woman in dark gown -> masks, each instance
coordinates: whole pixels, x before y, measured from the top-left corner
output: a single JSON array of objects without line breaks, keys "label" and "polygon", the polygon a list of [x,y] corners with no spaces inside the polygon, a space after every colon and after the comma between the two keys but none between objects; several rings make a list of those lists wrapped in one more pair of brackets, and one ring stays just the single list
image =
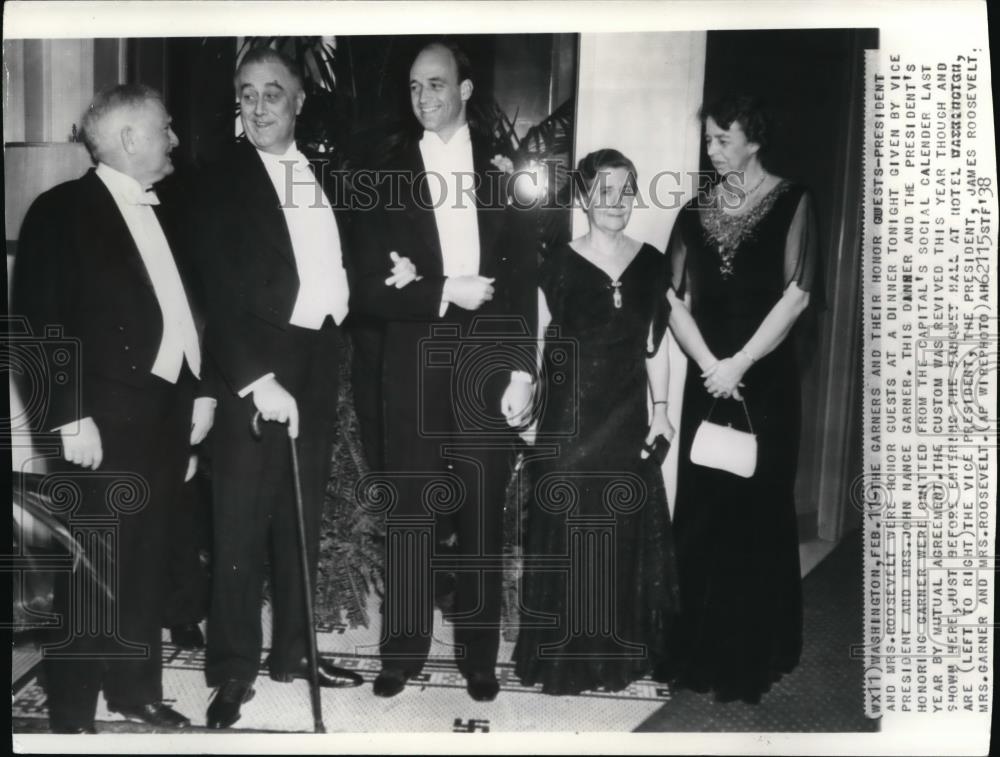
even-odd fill
[{"label": "woman in dark gown", "polygon": [[[559,337],[547,339],[544,352],[544,402],[535,453],[549,443],[558,443],[558,454],[532,464],[533,495],[525,531],[521,626],[514,655],[517,674],[526,686],[541,683],[546,694],[575,694],[588,689],[620,690],[652,670],[664,648],[669,620],[676,608],[676,583],[668,509],[660,467],[643,447],[660,434],[668,441],[675,434],[667,418],[667,346],[663,341],[668,315],[665,293],[670,281],[667,260],[660,252],[623,234],[631,212],[635,170],[631,162],[615,150],[602,150],[585,157],[580,166],[590,200],[585,203],[591,232],[550,253],[540,271],[540,286]],[[646,407],[649,394],[654,402],[651,421]]]},{"label": "woman in dark gown", "polygon": [[[767,119],[754,100],[740,97],[702,110],[708,156],[723,179],[705,204],[688,203],[677,219],[668,250],[672,265],[671,328],[689,359],[681,421],[677,500],[674,523],[683,612],[672,630],[666,665],[656,675],[699,691],[714,690],[717,700],[758,702],[774,681],[798,665],[802,644],[802,609],[794,493],[800,422],[799,390],[800,376],[790,331],[808,305],[817,267],[817,243],[811,198],[804,188],[770,174],[761,165],[760,153],[767,144]],[[747,431],[747,414],[758,441],[757,469],[750,479],[690,462],[692,442],[698,425],[711,414],[711,421]]]}]

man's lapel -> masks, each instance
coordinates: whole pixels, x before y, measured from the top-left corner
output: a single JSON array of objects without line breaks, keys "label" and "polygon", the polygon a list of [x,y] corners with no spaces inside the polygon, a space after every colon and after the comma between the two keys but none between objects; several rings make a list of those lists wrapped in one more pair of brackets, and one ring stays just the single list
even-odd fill
[{"label": "man's lapel", "polygon": [[443,256],[425,169],[418,141],[414,140],[409,150],[407,163],[404,167],[408,172],[407,180],[401,183],[403,191],[409,194],[397,199],[403,202],[410,232],[418,242],[421,260],[414,260],[418,270],[427,270],[429,275],[440,275],[443,271]]},{"label": "man's lapel", "polygon": [[264,243],[284,259],[291,266],[295,266],[294,254],[288,229],[281,206],[281,199],[276,192],[261,159],[252,145],[246,141],[238,144],[240,158],[236,163],[237,175],[233,177],[233,184],[239,195],[242,215],[245,223],[253,226],[256,230],[252,237]]},{"label": "man's lapel", "polygon": [[169,202],[152,207],[166,239],[182,285],[189,310],[193,318],[200,341],[204,328],[204,319],[205,297],[198,278],[195,273],[190,246],[186,241],[182,230],[187,219],[180,215],[176,206],[172,206]]},{"label": "man's lapel", "polygon": [[501,232],[506,214],[504,210],[506,201],[501,184],[497,180],[500,176],[499,171],[491,162],[492,158],[487,140],[473,137],[473,163],[477,178],[478,231],[480,239],[480,274],[490,276],[495,269],[495,257],[497,253],[497,241]]},{"label": "man's lapel", "polygon": [[[473,165],[477,176],[476,199],[478,212],[477,219],[480,247],[480,274],[487,275],[495,269],[496,244],[504,222],[505,198],[498,182],[493,180],[498,170],[492,165],[487,140],[472,138]],[[413,197],[405,202],[410,231],[422,242],[421,246],[427,257],[427,261],[415,261],[420,269],[439,274],[443,269],[443,260],[438,232],[419,144],[415,139],[411,148],[407,167],[413,179],[405,188]],[[454,183],[449,183],[449,192],[454,192]]]},{"label": "man's lapel", "polygon": [[93,204],[92,212],[94,220],[103,225],[108,244],[107,251],[120,251],[126,266],[133,271],[137,279],[152,292],[153,285],[132,235],[110,191],[93,169],[84,178],[90,185],[87,196]]}]

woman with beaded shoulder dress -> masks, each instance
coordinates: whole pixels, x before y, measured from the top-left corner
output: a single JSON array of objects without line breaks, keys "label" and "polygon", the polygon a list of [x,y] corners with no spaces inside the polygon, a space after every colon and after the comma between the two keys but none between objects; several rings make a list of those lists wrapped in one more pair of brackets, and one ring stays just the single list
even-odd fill
[{"label": "woman with beaded shoulder dress", "polygon": [[[757,703],[774,682],[797,666],[802,648],[802,604],[794,491],[800,427],[800,374],[791,333],[810,303],[817,305],[818,247],[812,197],[804,187],[769,172],[761,159],[770,145],[770,119],[758,100],[743,95],[703,107],[701,114],[707,155],[721,179],[706,197],[689,202],[680,212],[667,249],[672,268],[670,328],[689,359],[680,427],[679,469],[674,522],[682,611],[672,628],[665,662],[655,677],[700,692],[714,691],[717,700]],[[706,419],[756,433],[758,446],[756,471],[748,478],[691,462],[691,446],[698,425]]]}]

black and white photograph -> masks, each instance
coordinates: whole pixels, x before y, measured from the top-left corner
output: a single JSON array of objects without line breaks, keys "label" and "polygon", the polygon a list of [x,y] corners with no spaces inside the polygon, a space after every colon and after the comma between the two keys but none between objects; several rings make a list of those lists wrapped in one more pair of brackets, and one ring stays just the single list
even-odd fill
[{"label": "black and white photograph", "polygon": [[12,588],[12,738],[15,752],[334,752],[987,753],[993,697],[997,350],[996,171],[985,2],[903,11],[789,3],[474,3],[18,2],[4,6],[4,145],[9,411],[3,443],[10,456],[14,543],[4,563]]}]

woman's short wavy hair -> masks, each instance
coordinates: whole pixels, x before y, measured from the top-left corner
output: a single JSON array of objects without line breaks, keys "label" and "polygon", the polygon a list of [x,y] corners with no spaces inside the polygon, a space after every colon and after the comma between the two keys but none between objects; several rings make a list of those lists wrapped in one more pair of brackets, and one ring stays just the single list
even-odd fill
[{"label": "woman's short wavy hair", "polygon": [[726,96],[703,105],[698,114],[703,126],[710,116],[722,129],[728,130],[734,122],[739,124],[748,141],[758,145],[760,154],[765,154],[769,148],[773,134],[774,124],[773,117],[765,103],[757,96],[741,94]]},{"label": "woman's short wavy hair", "polygon": [[634,187],[637,181],[637,170],[633,161],[616,149],[610,148],[602,148],[588,154],[581,159],[577,166],[578,181],[574,181],[574,186],[581,200],[585,201],[588,199],[595,180],[600,171],[609,169],[624,168],[628,173],[630,184]]}]

